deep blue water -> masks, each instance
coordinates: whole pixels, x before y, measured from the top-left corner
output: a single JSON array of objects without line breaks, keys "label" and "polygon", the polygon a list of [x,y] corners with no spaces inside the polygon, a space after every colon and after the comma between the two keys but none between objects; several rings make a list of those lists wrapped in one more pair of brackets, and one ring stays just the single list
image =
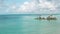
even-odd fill
[{"label": "deep blue water", "polygon": [[[33,18],[39,17],[36,15],[37,16],[33,15],[35,16],[29,15],[24,15],[26,16],[18,15],[0,15],[0,34],[60,34],[60,15],[55,15],[57,18],[57,20],[36,20]],[[49,15],[43,15],[45,17]]]}]

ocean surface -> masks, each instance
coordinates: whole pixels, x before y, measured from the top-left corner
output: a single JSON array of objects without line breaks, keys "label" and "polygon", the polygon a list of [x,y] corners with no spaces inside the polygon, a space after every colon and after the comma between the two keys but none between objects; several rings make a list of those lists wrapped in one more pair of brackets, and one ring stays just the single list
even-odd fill
[{"label": "ocean surface", "polygon": [[[53,15],[58,18],[56,19],[58,20],[35,20],[35,18],[39,17],[36,15],[22,15],[24,16],[20,15],[0,15],[0,34],[60,34],[60,15]],[[41,16],[47,17],[49,15],[43,15]]]}]

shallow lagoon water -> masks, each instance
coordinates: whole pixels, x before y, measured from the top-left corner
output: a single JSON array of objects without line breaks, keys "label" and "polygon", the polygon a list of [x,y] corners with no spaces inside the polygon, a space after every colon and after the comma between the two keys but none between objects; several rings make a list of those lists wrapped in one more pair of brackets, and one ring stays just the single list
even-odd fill
[{"label": "shallow lagoon water", "polygon": [[38,16],[0,16],[0,34],[60,34],[60,15],[55,15],[57,18],[57,20],[37,20],[33,19],[37,17]]}]

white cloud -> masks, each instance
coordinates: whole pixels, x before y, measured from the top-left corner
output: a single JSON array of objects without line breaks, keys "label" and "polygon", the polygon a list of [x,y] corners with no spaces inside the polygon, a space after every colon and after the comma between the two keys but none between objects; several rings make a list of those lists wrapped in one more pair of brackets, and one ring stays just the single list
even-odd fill
[{"label": "white cloud", "polygon": [[9,14],[10,13],[16,13],[17,11],[17,6],[15,5],[11,5],[7,7],[9,8],[5,11]]},{"label": "white cloud", "polygon": [[56,8],[54,4],[50,2],[44,1],[41,0],[40,5],[39,3],[40,8],[48,8],[54,10]]},{"label": "white cloud", "polygon": [[[55,11],[56,10],[56,5],[54,3],[52,3],[45,0],[39,0],[40,3],[37,2],[37,1],[34,0],[34,1],[31,2],[28,2],[28,1],[24,2],[25,3],[19,6],[18,9],[16,5],[9,6],[10,8],[8,8],[9,10],[8,12],[10,11],[10,12],[12,11],[14,13],[16,12],[16,13],[35,13],[36,14],[36,13],[38,14],[39,13],[40,14],[40,13],[46,13],[46,12],[50,12],[50,10]],[[37,4],[37,3],[39,3]],[[34,2],[35,1],[35,2]],[[10,10],[11,10],[11,11]]]},{"label": "white cloud", "polygon": [[36,5],[32,2],[28,3],[30,2],[24,2],[24,4],[19,6],[18,10],[17,8],[18,12],[22,12],[25,13],[23,12],[28,13],[33,11],[37,8],[35,8]]}]

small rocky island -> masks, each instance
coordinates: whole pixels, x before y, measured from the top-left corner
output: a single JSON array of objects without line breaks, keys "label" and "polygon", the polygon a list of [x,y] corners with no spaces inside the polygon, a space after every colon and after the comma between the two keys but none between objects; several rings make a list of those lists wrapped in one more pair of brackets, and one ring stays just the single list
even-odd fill
[{"label": "small rocky island", "polygon": [[51,15],[49,16],[45,18],[46,17],[41,17],[41,16],[34,19],[41,20],[57,20],[57,18],[55,16]]}]

